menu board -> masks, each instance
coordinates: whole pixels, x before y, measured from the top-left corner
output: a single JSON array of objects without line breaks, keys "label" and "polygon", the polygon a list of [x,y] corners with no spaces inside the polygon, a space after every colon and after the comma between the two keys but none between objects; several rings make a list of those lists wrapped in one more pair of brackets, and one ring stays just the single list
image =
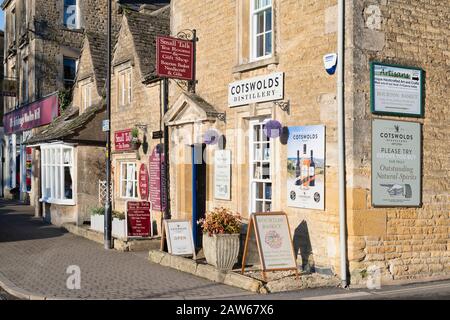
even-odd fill
[{"label": "menu board", "polygon": [[146,200],[148,199],[149,187],[149,176],[148,172],[147,167],[145,164],[141,164],[139,172],[139,188],[140,192],[141,200]]},{"label": "menu board", "polygon": [[151,204],[147,201],[128,201],[127,204],[126,216],[127,220],[127,233],[128,237],[151,237]]},{"label": "menu board", "polygon": [[231,200],[231,150],[216,150],[214,156],[214,195],[216,199],[227,200]]},{"label": "menu board", "polygon": [[161,146],[159,147],[155,147],[150,157],[149,162],[149,198],[153,205],[153,209],[157,211],[164,211],[166,207],[166,197],[165,192],[166,188],[165,167],[164,162],[165,160],[163,151]]}]

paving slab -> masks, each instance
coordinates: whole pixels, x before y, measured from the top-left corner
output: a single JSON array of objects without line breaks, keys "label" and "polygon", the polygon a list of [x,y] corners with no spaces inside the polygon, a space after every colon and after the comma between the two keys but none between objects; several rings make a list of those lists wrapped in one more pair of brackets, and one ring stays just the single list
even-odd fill
[{"label": "paving slab", "polygon": [[[147,260],[148,254],[128,252],[119,252],[115,250],[105,250],[101,244],[74,235],[61,228],[46,224],[39,218],[35,218],[33,208],[13,202],[0,200],[0,286],[8,292],[25,299],[203,299],[210,299],[245,294],[243,290],[214,282],[152,263]],[[80,270],[80,288],[77,289],[76,273]]]}]

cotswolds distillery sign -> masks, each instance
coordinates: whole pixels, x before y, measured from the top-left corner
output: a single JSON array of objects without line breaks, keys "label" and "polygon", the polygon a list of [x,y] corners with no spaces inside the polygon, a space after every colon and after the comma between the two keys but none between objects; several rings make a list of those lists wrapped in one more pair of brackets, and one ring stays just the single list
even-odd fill
[{"label": "cotswolds distillery sign", "polygon": [[156,36],[157,50],[157,75],[164,78],[173,78],[192,81],[194,77],[194,42],[192,41],[163,36]]},{"label": "cotswolds distillery sign", "polygon": [[280,100],[284,98],[284,73],[282,72],[261,76],[234,82],[229,84],[228,97],[228,103],[230,107],[235,107],[245,105],[252,103],[265,102],[269,101]]}]

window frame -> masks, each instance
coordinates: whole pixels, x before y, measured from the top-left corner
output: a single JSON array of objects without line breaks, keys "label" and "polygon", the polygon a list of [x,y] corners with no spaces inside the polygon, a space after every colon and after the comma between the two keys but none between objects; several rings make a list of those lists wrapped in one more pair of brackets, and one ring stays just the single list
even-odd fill
[{"label": "window frame", "polygon": [[[75,148],[73,145],[61,143],[51,144],[41,145],[41,184],[42,196],[40,201],[47,203],[63,205],[76,205],[76,179]],[[67,166],[71,172],[72,186],[72,199],[65,199],[65,180],[64,173]],[[71,153],[70,161],[69,165],[64,163],[64,150],[69,149]],[[59,164],[55,157],[56,153],[57,149],[60,157]],[[51,189],[48,195],[47,193],[48,189]],[[52,150],[53,152],[53,158],[52,155]]]},{"label": "window frame", "polygon": [[[78,60],[79,59],[68,56],[63,56],[63,82],[64,86],[70,82],[72,83],[71,87],[73,87],[75,83],[77,71],[78,71]],[[67,79],[65,76],[65,60],[70,60],[75,61],[75,69],[74,78],[72,79]]]},{"label": "window frame", "polygon": [[[275,146],[274,141],[266,136],[263,128],[269,119],[264,118],[262,119],[251,120],[249,123],[249,140],[248,144],[249,150],[249,188],[250,192],[249,201],[249,214],[261,212],[269,212],[273,210],[274,199],[273,194],[273,187],[274,181],[273,168],[275,167],[274,156]],[[264,172],[263,168],[265,163],[269,165],[269,179],[259,178],[255,178],[254,164],[260,164],[261,172],[262,176]],[[262,184],[263,190],[263,198],[256,198],[256,184]],[[255,152],[254,145],[260,145],[260,158],[255,159]],[[258,126],[260,131],[260,140],[255,140],[255,127]],[[263,145],[268,145],[269,155],[267,160],[263,153],[264,148]],[[263,210],[261,211],[256,210],[256,206],[257,202],[262,202],[262,206]],[[267,196],[266,189],[267,185],[270,185],[270,200]],[[265,210],[265,205],[267,204],[271,205],[269,211]],[[263,140],[264,137],[269,139]]]},{"label": "window frame", "polygon": [[[81,86],[82,99],[81,104],[81,112],[83,112],[92,106],[92,94],[93,82],[89,82]],[[87,98],[88,96],[88,100]]]},{"label": "window frame", "polygon": [[[270,0],[270,4],[258,9],[255,9],[255,2],[259,0],[251,0],[250,3],[250,20],[249,18],[250,24],[250,62],[253,62],[270,58],[274,56],[274,0]],[[270,8],[271,12],[271,30],[269,31],[264,30],[264,32],[259,34],[259,35],[263,34],[264,40],[263,45],[264,51],[264,55],[257,57],[257,36],[256,32],[257,28],[257,21],[256,17],[259,12],[264,12]],[[265,54],[265,35],[270,32],[271,34],[271,50],[270,54]],[[264,29],[266,25],[266,14],[264,14]]]},{"label": "window frame", "polygon": [[118,106],[120,107],[124,107],[132,104],[132,68],[130,67],[122,70],[118,72]]},{"label": "window frame", "polygon": [[70,29],[74,29],[76,30],[81,28],[80,9],[79,4],[79,0],[75,0],[75,25],[70,25],[67,23],[66,16],[66,8],[71,7],[68,5],[66,5],[66,0],[63,0],[63,16],[62,18],[64,27]]},{"label": "window frame", "polygon": [[[128,200],[134,200],[138,199],[139,195],[138,194],[138,183],[137,164],[136,162],[128,161],[120,161],[119,163],[120,167],[119,182],[119,196],[121,199]],[[132,191],[133,195],[129,197],[125,194],[123,194],[123,183],[127,183],[129,182],[133,183],[133,187]],[[134,166],[134,178],[128,179],[130,178],[124,179],[124,175],[124,170],[123,172],[124,165],[127,171],[128,169],[129,164],[130,165]]]},{"label": "window frame", "polygon": [[26,104],[27,103],[29,102],[29,64],[28,57],[25,57],[22,61],[23,64],[22,69],[22,103]]}]

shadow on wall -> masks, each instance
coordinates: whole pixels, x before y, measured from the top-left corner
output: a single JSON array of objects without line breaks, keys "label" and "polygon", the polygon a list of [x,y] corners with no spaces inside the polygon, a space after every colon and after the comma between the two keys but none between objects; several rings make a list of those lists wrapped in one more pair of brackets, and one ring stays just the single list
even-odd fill
[{"label": "shadow on wall", "polygon": [[296,254],[297,261],[300,261],[298,256],[300,253],[302,270],[309,273],[311,272],[315,272],[315,268],[312,249],[307,222],[306,221],[302,221],[299,226],[295,229],[293,239],[294,246],[294,250]]}]

